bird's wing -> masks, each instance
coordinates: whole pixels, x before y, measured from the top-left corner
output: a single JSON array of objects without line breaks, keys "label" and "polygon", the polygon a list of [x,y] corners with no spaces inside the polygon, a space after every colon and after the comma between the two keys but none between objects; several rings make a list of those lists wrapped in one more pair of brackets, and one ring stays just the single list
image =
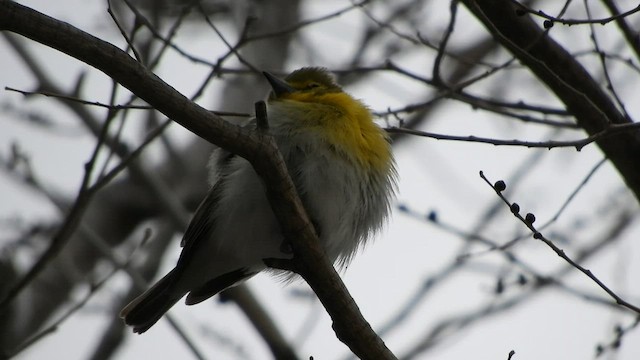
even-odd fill
[{"label": "bird's wing", "polygon": [[218,182],[211,187],[203,201],[199,205],[184,234],[180,245],[184,248],[180,257],[180,259],[189,255],[193,248],[197,246],[199,239],[205,238],[210,235],[214,225],[214,220],[212,215],[217,205],[223,185],[224,179],[220,178]]}]

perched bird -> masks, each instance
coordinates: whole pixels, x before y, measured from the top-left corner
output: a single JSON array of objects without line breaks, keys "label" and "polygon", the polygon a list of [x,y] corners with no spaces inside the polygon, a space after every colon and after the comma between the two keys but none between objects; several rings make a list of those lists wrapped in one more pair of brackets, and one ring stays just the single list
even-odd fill
[{"label": "perched bird", "polygon": [[[371,113],[365,105],[342,90],[325,68],[307,67],[292,72],[283,81],[268,73],[264,73],[272,88],[267,101],[268,131],[275,138],[300,197],[330,260],[344,266],[359,248],[382,226],[389,212],[395,189],[396,171],[387,133],[373,122]],[[138,333],[144,333],[186,294],[186,305],[197,304],[232,286],[238,284],[267,268],[262,259],[290,259],[293,255],[283,236],[266,196],[264,187],[248,161],[217,148],[210,160],[210,190],[193,217],[182,239],[183,249],[175,268],[121,311],[120,316]]]}]

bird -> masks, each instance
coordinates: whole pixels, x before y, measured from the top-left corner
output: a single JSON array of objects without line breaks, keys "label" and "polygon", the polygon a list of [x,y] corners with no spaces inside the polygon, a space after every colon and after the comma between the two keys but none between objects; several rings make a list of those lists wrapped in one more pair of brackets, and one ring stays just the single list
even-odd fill
[{"label": "bird", "polygon": [[[383,129],[374,122],[372,112],[364,103],[345,92],[325,67],[302,67],[281,79],[267,72],[263,73],[271,87],[266,103],[268,119],[268,133],[274,138],[298,193],[328,258],[340,267],[345,267],[353,257],[386,223],[397,188],[397,174],[389,137]],[[228,288],[242,283],[256,274],[267,269],[264,259],[292,259],[293,253],[279,227],[278,221],[269,204],[263,184],[249,162],[241,157],[219,148],[213,151],[209,163],[210,190],[195,212],[182,238],[182,250],[175,267],[152,286],[122,309],[119,316],[137,333],[144,333],[184,296],[186,305],[198,304]],[[257,126],[254,119],[243,126]]]}]

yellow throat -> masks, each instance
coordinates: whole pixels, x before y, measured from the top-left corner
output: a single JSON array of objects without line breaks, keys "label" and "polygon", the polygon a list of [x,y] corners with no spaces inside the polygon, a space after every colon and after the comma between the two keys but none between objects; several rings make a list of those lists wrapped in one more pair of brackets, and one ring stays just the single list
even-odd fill
[{"label": "yellow throat", "polygon": [[282,81],[267,73],[265,75],[273,87],[273,91],[269,97],[269,102],[282,107],[284,112],[291,118],[304,123],[300,124],[299,128],[313,132],[320,138],[335,147],[337,151],[350,158],[368,170],[387,172],[392,165],[390,145],[386,133],[373,122],[372,115],[368,108],[361,102],[342,90],[325,68],[307,67],[295,71],[289,75]]}]

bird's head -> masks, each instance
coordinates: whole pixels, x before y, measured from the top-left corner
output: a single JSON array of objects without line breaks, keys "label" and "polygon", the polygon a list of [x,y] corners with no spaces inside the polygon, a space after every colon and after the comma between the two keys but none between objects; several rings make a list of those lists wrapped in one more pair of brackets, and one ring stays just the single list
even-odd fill
[{"label": "bird's head", "polygon": [[313,138],[329,143],[331,147],[346,157],[368,169],[376,169],[384,173],[392,167],[392,159],[386,134],[374,123],[370,110],[360,101],[354,98],[339,86],[332,75],[326,68],[314,67],[305,67],[292,72],[282,80],[264,71],[264,74],[272,88],[268,101],[275,121],[285,123],[297,132],[310,134]]},{"label": "bird's head", "polygon": [[333,76],[326,68],[314,67],[306,67],[294,71],[282,80],[267,72],[263,72],[272,87],[272,91],[269,96],[269,101],[278,100],[294,100],[308,102],[312,99],[327,94],[332,94],[343,93],[342,89],[336,82]]}]

